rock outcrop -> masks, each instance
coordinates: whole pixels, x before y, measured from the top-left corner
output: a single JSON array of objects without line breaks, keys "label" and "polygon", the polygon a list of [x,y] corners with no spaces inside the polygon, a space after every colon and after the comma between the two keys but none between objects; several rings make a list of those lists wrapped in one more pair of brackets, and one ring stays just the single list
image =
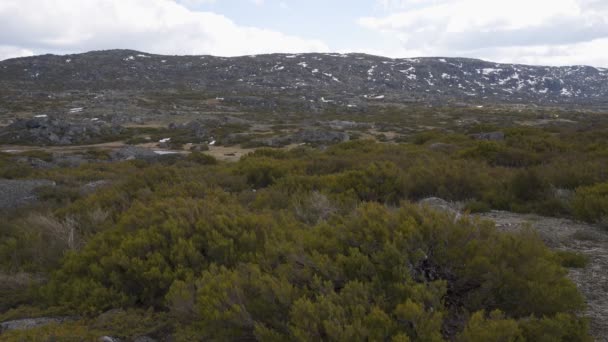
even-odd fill
[{"label": "rock outcrop", "polygon": [[55,118],[45,116],[27,120],[21,119],[7,126],[0,129],[0,143],[14,144],[57,145],[61,145],[84,144],[99,141],[108,136],[116,136],[123,132],[124,128],[118,125],[111,125],[101,121],[93,121],[86,119],[82,120],[74,119],[70,120]]},{"label": "rock outcrop", "polygon": [[25,205],[31,204],[37,201],[37,197],[35,191],[37,189],[48,186],[55,186],[55,182],[48,180],[14,180],[0,179],[0,203],[0,209],[16,208]]}]

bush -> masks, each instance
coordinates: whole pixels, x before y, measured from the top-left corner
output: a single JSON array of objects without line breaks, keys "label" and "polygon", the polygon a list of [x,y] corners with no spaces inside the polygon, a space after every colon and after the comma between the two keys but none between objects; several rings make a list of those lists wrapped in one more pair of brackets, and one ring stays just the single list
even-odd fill
[{"label": "bush", "polygon": [[464,209],[465,210],[471,213],[485,213],[491,211],[491,207],[488,203],[481,201],[474,200],[466,203]]},{"label": "bush", "polygon": [[563,267],[572,268],[585,268],[589,262],[589,258],[583,254],[570,251],[557,251],[556,256],[558,260]]},{"label": "bush", "polygon": [[[49,281],[30,293],[15,286],[7,287],[2,305],[8,308],[27,301],[83,316],[102,314],[100,319],[92,319],[54,328],[61,337],[65,329],[85,329],[132,338],[138,333],[168,334],[177,340],[215,339],[302,340],[474,340],[511,339],[585,341],[588,326],[574,314],[583,308],[582,298],[567,277],[565,267],[582,267],[586,261],[580,254],[550,252],[532,230],[501,234],[492,224],[466,216],[456,220],[453,216],[409,204],[403,200],[434,196],[453,201],[467,201],[466,209],[478,213],[492,208],[564,215],[578,207],[577,217],[605,218],[604,189],[596,183],[605,177],[602,135],[589,137],[589,143],[570,139],[561,150],[545,134],[524,130],[512,134],[528,140],[521,144],[509,135],[506,142],[486,145],[455,134],[432,133],[431,140],[449,141],[459,150],[472,148],[473,154],[436,153],[425,146],[386,144],[358,141],[335,145],[324,151],[307,148],[284,150],[261,149],[234,163],[220,163],[198,152],[180,159],[87,164],[77,168],[29,171],[67,186],[46,194],[48,211],[35,218],[31,208],[4,214],[0,223],[0,262],[5,270],[40,272]],[[578,189],[571,204],[569,195],[558,199],[552,189],[562,180],[553,169],[574,162],[567,172],[580,178],[571,184],[588,184]],[[518,168],[499,166],[491,160],[514,151],[538,157],[544,165],[531,167],[517,161]],[[103,179],[111,183],[88,196],[76,197],[69,190],[84,182]],[[49,339],[54,329],[38,330],[22,339]],[[0,154],[0,167],[11,167],[9,157]],[[535,138],[548,142],[534,148]],[[555,151],[565,151],[558,160],[553,159]],[[586,149],[595,151],[592,157],[580,152]]]},{"label": "bush", "polygon": [[411,139],[412,143],[419,145],[422,145],[430,141],[433,141],[439,139],[444,136],[444,133],[443,133],[439,131],[425,131],[427,132],[423,132],[415,134]]},{"label": "bush", "polygon": [[0,267],[4,270],[11,272],[25,271],[32,272],[39,272],[57,267],[61,258],[66,251],[79,247],[81,242],[80,233],[76,228],[76,223],[70,219],[61,220],[49,214],[31,212],[26,217],[3,223],[2,229],[0,233]]},{"label": "bush", "polygon": [[602,183],[593,186],[581,187],[577,188],[572,203],[573,212],[577,218],[585,221],[598,223],[607,218],[608,214],[608,183]]},{"label": "bush", "polygon": [[593,338],[588,333],[588,323],[587,319],[575,317],[572,313],[558,313],[558,314],[541,318],[531,319],[520,324],[527,341],[549,342],[558,341],[569,341],[592,342]]},{"label": "bush", "polygon": [[239,165],[239,173],[245,176],[247,180],[247,183],[256,188],[263,188],[272,185],[279,179],[287,175],[292,167],[290,164],[265,157],[258,157],[254,158],[253,156],[245,159]]},{"label": "bush", "polygon": [[517,167],[527,167],[539,164],[541,159],[533,152],[509,147],[502,142],[486,141],[478,141],[474,146],[464,150],[459,153],[460,158],[466,158],[477,159],[486,161],[490,165],[494,166]]},{"label": "bush", "polygon": [[331,340],[389,339],[396,336],[434,340],[441,339],[443,322],[451,319],[451,307],[462,311],[501,310],[505,315],[493,314],[488,321],[475,314],[462,335],[483,338],[483,327],[502,329],[506,335],[519,333],[519,324],[534,316],[552,315],[579,309],[582,305],[582,299],[551,252],[529,231],[507,235],[500,234],[489,224],[465,220],[455,221],[451,216],[409,205],[394,209],[371,203],[361,204],[355,212],[345,215],[337,214],[318,223],[307,215],[297,222],[292,216],[252,214],[228,198],[216,196],[203,200],[173,198],[135,204],[119,218],[116,227],[98,234],[81,252],[70,254],[42,292],[50,305],[62,305],[83,312],[101,312],[114,307],[151,307],[162,310],[168,307],[183,325],[178,328],[177,336],[199,336],[205,339],[276,338],[283,340],[325,338]]},{"label": "bush", "polygon": [[477,312],[471,317],[464,330],[458,337],[458,341],[475,342],[497,341],[506,342],[514,342],[523,340],[522,332],[515,320],[506,318],[503,313],[497,310],[490,313],[489,317],[485,317],[484,312]]},{"label": "bush", "polygon": [[60,323],[54,323],[26,330],[15,330],[4,332],[1,338],[5,341],[88,341],[96,341],[101,335],[102,337],[104,332],[92,330],[88,327],[85,321],[75,321],[77,322]]},{"label": "bush", "polygon": [[187,160],[203,165],[214,165],[218,163],[217,159],[212,156],[199,152],[193,152],[188,155]]},{"label": "bush", "polygon": [[550,188],[543,178],[536,172],[532,170],[525,170],[517,173],[510,183],[510,188],[516,198],[522,201],[531,201],[545,198]]}]

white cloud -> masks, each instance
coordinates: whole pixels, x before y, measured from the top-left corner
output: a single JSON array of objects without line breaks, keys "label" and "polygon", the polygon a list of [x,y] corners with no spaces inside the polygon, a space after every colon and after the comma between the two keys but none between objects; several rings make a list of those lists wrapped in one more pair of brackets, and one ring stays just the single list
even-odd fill
[{"label": "white cloud", "polygon": [[376,2],[382,9],[387,10],[399,10],[413,7],[421,5],[425,5],[427,6],[431,4],[435,4],[448,1],[450,0],[377,0]]},{"label": "white cloud", "polygon": [[34,52],[30,50],[14,46],[0,45],[0,60],[11,58],[29,56],[33,56]]},{"label": "white cloud", "polygon": [[9,48],[0,49],[0,57],[5,56],[24,55],[48,52],[78,52],[90,50],[121,48],[135,49],[153,53],[174,54],[209,54],[227,56],[264,53],[280,51],[293,52],[328,51],[328,47],[322,41],[305,39],[262,28],[240,26],[224,16],[209,12],[200,12],[194,11],[174,1],[165,0],[3,0],[0,3],[0,42]]},{"label": "white cloud", "polygon": [[391,49],[390,54],[402,53],[410,56],[415,54],[424,55],[473,56],[496,60],[504,60],[509,57],[509,62],[516,62],[550,64],[592,64],[608,65],[608,2],[601,0],[514,0],[507,1],[495,0],[439,0],[435,1],[405,0],[376,0],[379,5],[392,12],[385,16],[360,18],[358,22],[362,26],[393,38],[396,48]]},{"label": "white cloud", "polygon": [[204,5],[214,4],[218,1],[216,0],[173,0],[188,7],[192,7]]}]

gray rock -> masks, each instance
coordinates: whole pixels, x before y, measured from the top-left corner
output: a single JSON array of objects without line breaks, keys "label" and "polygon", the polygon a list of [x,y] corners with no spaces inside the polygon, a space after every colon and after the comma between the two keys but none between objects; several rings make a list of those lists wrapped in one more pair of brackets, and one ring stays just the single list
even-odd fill
[{"label": "gray rock", "polygon": [[225,144],[236,144],[240,143],[245,140],[250,139],[252,135],[251,133],[231,133],[222,139],[222,143]]},{"label": "gray rock", "polygon": [[498,131],[496,132],[488,132],[472,134],[469,136],[477,140],[499,141],[505,140],[505,136],[503,132]]},{"label": "gray rock", "polygon": [[0,208],[6,209],[9,208],[14,208],[33,203],[38,200],[34,191],[40,187],[49,186],[56,186],[55,182],[48,180],[12,180],[0,179],[0,198]]},{"label": "gray rock", "polygon": [[107,336],[101,336],[98,341],[101,342],[121,342],[121,339],[115,337]]},{"label": "gray rock", "polygon": [[360,128],[368,128],[373,127],[373,125],[369,123],[362,123],[351,121],[334,120],[324,123],[332,129],[337,130],[353,129]]},{"label": "gray rock", "polygon": [[272,147],[278,147],[294,143],[328,144],[338,143],[351,140],[349,134],[343,132],[320,130],[303,130],[293,134],[284,136],[268,138],[269,139],[256,140],[256,142]]},{"label": "gray rock", "polygon": [[63,323],[63,322],[76,320],[78,318],[72,317],[42,317],[38,318],[30,318],[8,321],[0,323],[0,333],[9,331],[14,330],[26,330],[54,323]]},{"label": "gray rock", "polygon": [[428,146],[428,148],[432,150],[437,151],[449,152],[454,150],[455,148],[456,150],[456,146],[452,144],[443,143],[437,142],[439,143],[434,143]]},{"label": "gray rock", "polygon": [[48,162],[38,158],[24,157],[19,157],[14,160],[17,161],[17,162],[27,164],[36,169],[50,169],[55,167],[57,166],[50,162]]},{"label": "gray rock", "polygon": [[206,129],[204,124],[198,121],[192,121],[182,124],[178,124],[172,123],[168,125],[168,128],[174,130],[184,130],[189,131],[198,139],[203,139],[208,136],[208,130]]},{"label": "gray rock", "polygon": [[209,150],[209,146],[205,144],[194,144],[190,149],[191,151],[196,152],[205,151]]},{"label": "gray rock", "polygon": [[86,184],[81,187],[80,192],[83,195],[87,195],[91,194],[95,192],[100,188],[110,185],[112,183],[108,180],[97,180],[99,181],[90,182]]},{"label": "gray rock", "polygon": [[458,214],[459,210],[458,205],[436,197],[430,197],[418,201],[419,205],[426,206],[436,210],[447,212],[453,214]]},{"label": "gray rock", "polygon": [[157,340],[147,336],[141,336],[136,338],[132,341],[137,342],[157,342]]},{"label": "gray rock", "polygon": [[146,148],[135,146],[126,146],[122,148],[114,151],[110,153],[111,160],[125,160],[140,159],[149,160],[157,158],[159,156],[155,152]]},{"label": "gray rock", "polygon": [[565,202],[569,202],[574,196],[574,191],[569,189],[555,188],[553,191],[554,197],[559,200]]},{"label": "gray rock", "polygon": [[341,132],[332,131],[314,130],[304,130],[294,134],[292,138],[294,142],[319,143],[337,143],[347,141],[351,138],[347,133]]},{"label": "gray rock", "polygon": [[77,167],[88,162],[88,160],[84,158],[84,156],[76,154],[72,155],[57,155],[54,160],[54,164],[55,164],[62,167]]},{"label": "gray rock", "polygon": [[122,126],[116,125],[111,126],[101,121],[92,121],[85,118],[65,118],[61,119],[49,117],[42,117],[26,120],[18,120],[8,126],[0,128],[0,141],[4,143],[24,143],[40,145],[67,145],[88,143],[106,136],[120,134],[124,129]]}]

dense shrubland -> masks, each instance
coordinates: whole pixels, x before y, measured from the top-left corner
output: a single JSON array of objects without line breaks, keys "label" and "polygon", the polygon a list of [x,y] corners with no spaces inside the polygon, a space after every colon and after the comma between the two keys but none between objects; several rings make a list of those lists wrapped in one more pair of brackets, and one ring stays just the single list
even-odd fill
[{"label": "dense shrubland", "polygon": [[[6,312],[1,318],[13,318],[31,313],[57,312],[81,315],[81,320],[27,332],[7,334],[7,338],[34,339],[49,336],[90,338],[92,332],[123,337],[174,335],[177,340],[350,340],[439,341],[447,338],[462,341],[588,341],[586,321],[578,316],[584,301],[567,277],[564,267],[584,267],[586,260],[577,255],[549,251],[534,232],[500,233],[490,224],[465,215],[461,219],[410,203],[429,196],[464,202],[468,211],[505,210],[574,217],[591,222],[606,222],[608,203],[608,137],[603,130],[580,131],[509,128],[504,141],[476,141],[461,133],[424,132],[401,144],[383,144],[362,140],[331,146],[324,151],[303,147],[288,151],[261,149],[232,165],[195,152],[187,158],[169,157],[154,163],[139,161],[89,164],[73,169],[14,171],[1,155],[0,172],[54,179],[59,187],[45,190],[43,205],[5,214],[0,225],[0,264],[5,274],[24,272],[41,275],[29,288],[1,289],[10,293],[0,305]],[[110,180],[112,184],[87,195],[75,191],[82,183],[101,179]]]}]

